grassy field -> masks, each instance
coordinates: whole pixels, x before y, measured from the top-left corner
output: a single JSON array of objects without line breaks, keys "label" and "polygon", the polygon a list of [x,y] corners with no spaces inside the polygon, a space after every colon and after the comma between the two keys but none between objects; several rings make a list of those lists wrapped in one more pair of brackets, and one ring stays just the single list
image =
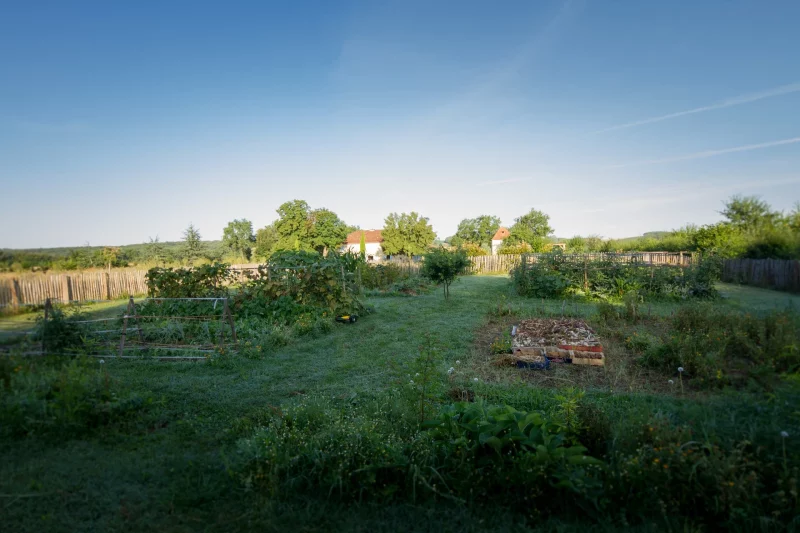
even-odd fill
[{"label": "grassy field", "polygon": [[[367,302],[375,311],[352,325],[339,325],[328,335],[303,340],[273,351],[264,360],[240,360],[222,367],[204,363],[169,363],[104,360],[105,370],[120,387],[151,399],[149,409],[128,423],[92,432],[80,438],[29,437],[0,443],[0,521],[7,532],[80,531],[396,531],[480,531],[525,530],[532,525],[516,514],[466,508],[441,501],[435,505],[339,505],[334,501],[316,497],[269,498],[259,491],[247,491],[238,473],[237,440],[247,437],[274,410],[311,396],[335,399],[369,397],[392,386],[390,363],[415,357],[422,334],[431,333],[442,343],[447,366],[458,364],[460,379],[471,382],[477,395],[527,410],[548,405],[561,386],[574,385],[586,390],[586,401],[602,408],[610,419],[643,419],[659,412],[722,436],[780,445],[779,432],[785,429],[798,435],[798,387],[790,383],[779,386],[766,397],[759,393],[687,390],[683,395],[658,372],[638,368],[619,340],[608,342],[606,367],[588,368],[565,367],[531,378],[514,369],[494,366],[486,360],[488,343],[512,319],[491,310],[510,308],[519,316],[565,312],[592,318],[596,305],[520,299],[511,295],[507,277],[471,276],[454,284],[450,301],[443,300],[440,290],[415,297],[375,297]],[[719,307],[765,309],[798,304],[798,296],[725,285]],[[536,524],[539,528],[560,531],[602,531],[606,527],[562,520]],[[10,330],[30,326],[28,315],[3,319]],[[654,304],[645,308],[649,314],[669,315],[676,304]],[[123,303],[113,302],[91,309],[94,314],[115,313]],[[623,529],[658,531],[662,526],[652,524]]]}]

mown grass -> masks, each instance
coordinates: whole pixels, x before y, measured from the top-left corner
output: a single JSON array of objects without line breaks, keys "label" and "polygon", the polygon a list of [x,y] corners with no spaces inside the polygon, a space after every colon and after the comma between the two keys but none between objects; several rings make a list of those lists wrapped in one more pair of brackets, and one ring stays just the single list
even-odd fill
[{"label": "mown grass", "polygon": [[[105,367],[112,379],[153,401],[135,423],[99,429],[80,439],[33,437],[0,442],[0,519],[7,531],[331,531],[507,531],[527,529],[523,515],[472,510],[442,502],[436,504],[375,506],[367,504],[345,507],[328,500],[297,495],[272,500],[257,492],[246,491],[237,472],[236,440],[249,436],[279,408],[303,395],[329,395],[332,399],[371,396],[392,386],[390,363],[407,361],[415,356],[423,334],[432,333],[442,342],[447,367],[457,363],[464,378],[480,377],[474,391],[490,401],[509,404],[521,409],[543,408],[553,403],[558,380],[548,387],[533,386],[517,372],[487,368],[481,337],[487,326],[496,326],[501,319],[487,319],[487,313],[499,304],[511,306],[521,315],[564,310],[588,317],[596,311],[593,304],[518,299],[510,294],[507,278],[472,275],[453,285],[450,301],[445,302],[439,291],[407,298],[370,297],[374,313],[351,325],[339,325],[329,334],[316,338],[303,338],[266,356],[263,360],[238,360],[224,367],[201,363],[166,363],[105,360]],[[600,409],[609,420],[646,421],[657,415],[691,425],[696,431],[734,440],[748,439],[779,453],[781,430],[800,436],[799,385],[789,383],[766,395],[727,393],[682,396],[664,391],[663,380],[648,390],[647,377],[625,378],[637,387],[620,386],[612,373],[608,379],[593,375],[577,384],[587,389],[586,402]],[[535,524],[541,530],[607,531],[605,526],[561,520]],[[626,439],[632,424],[616,424],[612,441],[593,444],[611,446]],[[677,304],[652,304],[649,313],[670,315]],[[735,307],[749,304],[734,295],[718,305]],[[627,529],[658,532],[665,526],[656,524]],[[611,365],[606,369],[578,369],[585,372],[624,372]]]}]

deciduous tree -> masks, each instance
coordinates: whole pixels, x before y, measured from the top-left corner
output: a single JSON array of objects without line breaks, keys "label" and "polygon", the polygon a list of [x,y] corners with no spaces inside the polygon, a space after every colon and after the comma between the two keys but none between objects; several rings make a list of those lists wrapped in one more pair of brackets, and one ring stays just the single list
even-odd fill
[{"label": "deciduous tree", "polygon": [[531,209],[530,212],[516,219],[514,224],[510,229],[510,236],[506,239],[509,245],[516,244],[522,242],[529,244],[534,252],[538,252],[542,251],[547,241],[547,238],[553,231],[549,224],[549,215],[535,209]]},{"label": "deciduous tree", "polygon": [[455,236],[459,238],[461,242],[474,243],[474,244],[491,246],[491,239],[500,227],[501,223],[499,217],[486,215],[482,215],[475,218],[467,219],[463,219],[459,224]]},{"label": "deciduous tree", "polygon": [[255,253],[257,257],[263,260],[269,259],[275,249],[279,239],[279,234],[277,233],[274,223],[258,230],[256,233]]},{"label": "deciduous tree", "polygon": [[387,216],[382,233],[383,242],[382,247],[384,252],[388,255],[402,254],[408,256],[419,255],[426,251],[435,238],[435,234],[426,217],[422,217],[415,212],[400,214],[392,213]]},{"label": "deciduous tree", "polygon": [[449,299],[449,287],[465,270],[469,266],[470,262],[465,251],[461,250],[449,251],[441,247],[425,254],[422,270],[422,275],[435,282],[443,285],[445,299]]},{"label": "deciduous tree", "polygon": [[346,241],[349,227],[333,212],[324,208],[313,210],[309,215],[309,244],[317,251],[326,256],[329,249],[338,247]]},{"label": "deciduous tree", "polygon": [[743,196],[735,195],[724,203],[725,208],[720,212],[729,222],[733,226],[744,231],[754,231],[765,227],[774,225],[780,217],[780,213],[773,211],[770,205],[756,196]]},{"label": "deciduous tree", "polygon": [[224,247],[244,260],[249,260],[251,256],[251,248],[255,242],[255,237],[253,234],[252,224],[249,220],[243,219],[234,219],[224,228],[222,242]]}]

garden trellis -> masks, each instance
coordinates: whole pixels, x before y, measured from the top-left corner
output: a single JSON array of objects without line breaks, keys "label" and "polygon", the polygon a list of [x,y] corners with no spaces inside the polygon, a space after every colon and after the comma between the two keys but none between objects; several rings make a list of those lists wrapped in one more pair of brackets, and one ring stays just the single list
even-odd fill
[{"label": "garden trellis", "polygon": [[58,332],[52,331],[53,319],[52,306],[48,299],[45,305],[45,315],[41,330],[41,354],[66,355],[86,355],[94,357],[123,358],[143,358],[151,355],[161,360],[177,359],[182,360],[206,359],[206,356],[188,355],[174,355],[178,352],[209,353],[219,350],[235,350],[238,343],[234,320],[227,297],[189,298],[145,298],[137,302],[131,297],[122,316],[82,320],[65,319],[67,324],[78,331],[83,342],[80,348],[58,347]]}]

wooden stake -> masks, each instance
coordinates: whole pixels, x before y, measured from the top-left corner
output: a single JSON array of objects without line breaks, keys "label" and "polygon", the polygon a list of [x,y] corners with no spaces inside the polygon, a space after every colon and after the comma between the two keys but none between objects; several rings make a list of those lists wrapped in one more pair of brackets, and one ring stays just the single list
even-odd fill
[{"label": "wooden stake", "polygon": [[119,357],[123,357],[124,353],[127,330],[128,317],[131,312],[130,300],[123,319],[123,325],[120,340]]},{"label": "wooden stake", "polygon": [[238,343],[236,334],[234,321],[230,310],[228,302],[228,298],[226,298],[224,302],[224,314],[227,318],[228,323],[231,329],[232,337],[233,341],[236,345],[237,341]]},{"label": "wooden stake", "polygon": [[46,347],[45,343],[45,339],[49,317],[50,311],[52,308],[51,298],[47,298],[45,302],[44,311],[44,317],[42,329],[41,351],[44,356]]},{"label": "wooden stake", "polygon": [[129,301],[129,308],[132,309],[133,315],[135,320],[136,326],[138,333],[139,341],[143,343],[144,341],[138,314],[133,297],[134,296],[130,296]]}]

